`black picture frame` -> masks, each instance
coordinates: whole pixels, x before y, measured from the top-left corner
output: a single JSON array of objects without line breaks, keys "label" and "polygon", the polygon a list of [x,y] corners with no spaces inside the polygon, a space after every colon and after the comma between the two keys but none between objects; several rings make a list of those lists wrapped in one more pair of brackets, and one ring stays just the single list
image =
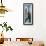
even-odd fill
[{"label": "black picture frame", "polygon": [[33,25],[33,3],[23,3],[23,24],[26,25]]}]

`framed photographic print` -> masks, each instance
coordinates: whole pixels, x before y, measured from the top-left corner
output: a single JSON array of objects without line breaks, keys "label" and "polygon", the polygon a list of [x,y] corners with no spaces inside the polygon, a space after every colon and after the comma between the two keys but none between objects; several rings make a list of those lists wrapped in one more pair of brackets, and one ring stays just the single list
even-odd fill
[{"label": "framed photographic print", "polygon": [[23,24],[26,25],[33,25],[33,3],[24,3],[23,6]]}]

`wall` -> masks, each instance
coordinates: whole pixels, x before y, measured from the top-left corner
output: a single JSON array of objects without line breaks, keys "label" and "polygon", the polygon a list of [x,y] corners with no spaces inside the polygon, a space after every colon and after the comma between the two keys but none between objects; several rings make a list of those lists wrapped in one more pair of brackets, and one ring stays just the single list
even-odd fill
[{"label": "wall", "polygon": [[[12,32],[8,31],[7,33],[4,30],[5,34],[4,35],[5,35],[5,37],[12,37],[12,38],[16,38],[16,37],[33,37],[34,38],[34,40],[43,40],[43,41],[46,41],[46,37],[45,36],[46,36],[46,7],[45,4],[46,4],[46,0],[10,0],[8,1],[8,0],[6,0],[5,1],[3,0],[4,4],[6,7],[9,8],[9,9],[12,10],[7,13],[4,16],[6,17],[0,17],[0,23],[1,23],[5,21],[5,22],[8,22],[8,25],[11,25],[14,30]],[[33,25],[23,25],[23,3],[33,3],[33,22],[34,24]],[[11,33],[13,33],[11,34]],[[10,33],[9,32],[10,32]],[[5,35],[6,34],[6,35]]]}]

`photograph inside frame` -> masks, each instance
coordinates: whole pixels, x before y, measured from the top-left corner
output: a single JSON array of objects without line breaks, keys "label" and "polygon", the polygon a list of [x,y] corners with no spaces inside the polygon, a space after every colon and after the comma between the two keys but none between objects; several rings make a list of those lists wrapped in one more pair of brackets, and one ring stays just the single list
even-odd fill
[{"label": "photograph inside frame", "polygon": [[32,25],[33,23],[33,4],[31,3],[24,3],[23,6],[23,24],[26,25]]}]

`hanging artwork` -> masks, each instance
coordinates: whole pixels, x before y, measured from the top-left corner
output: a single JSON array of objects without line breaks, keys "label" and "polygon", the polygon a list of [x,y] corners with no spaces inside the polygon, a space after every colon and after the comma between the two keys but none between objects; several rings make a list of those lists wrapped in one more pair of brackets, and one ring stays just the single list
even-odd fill
[{"label": "hanging artwork", "polygon": [[26,25],[33,25],[33,4],[31,3],[24,3],[23,6],[23,24]]}]

